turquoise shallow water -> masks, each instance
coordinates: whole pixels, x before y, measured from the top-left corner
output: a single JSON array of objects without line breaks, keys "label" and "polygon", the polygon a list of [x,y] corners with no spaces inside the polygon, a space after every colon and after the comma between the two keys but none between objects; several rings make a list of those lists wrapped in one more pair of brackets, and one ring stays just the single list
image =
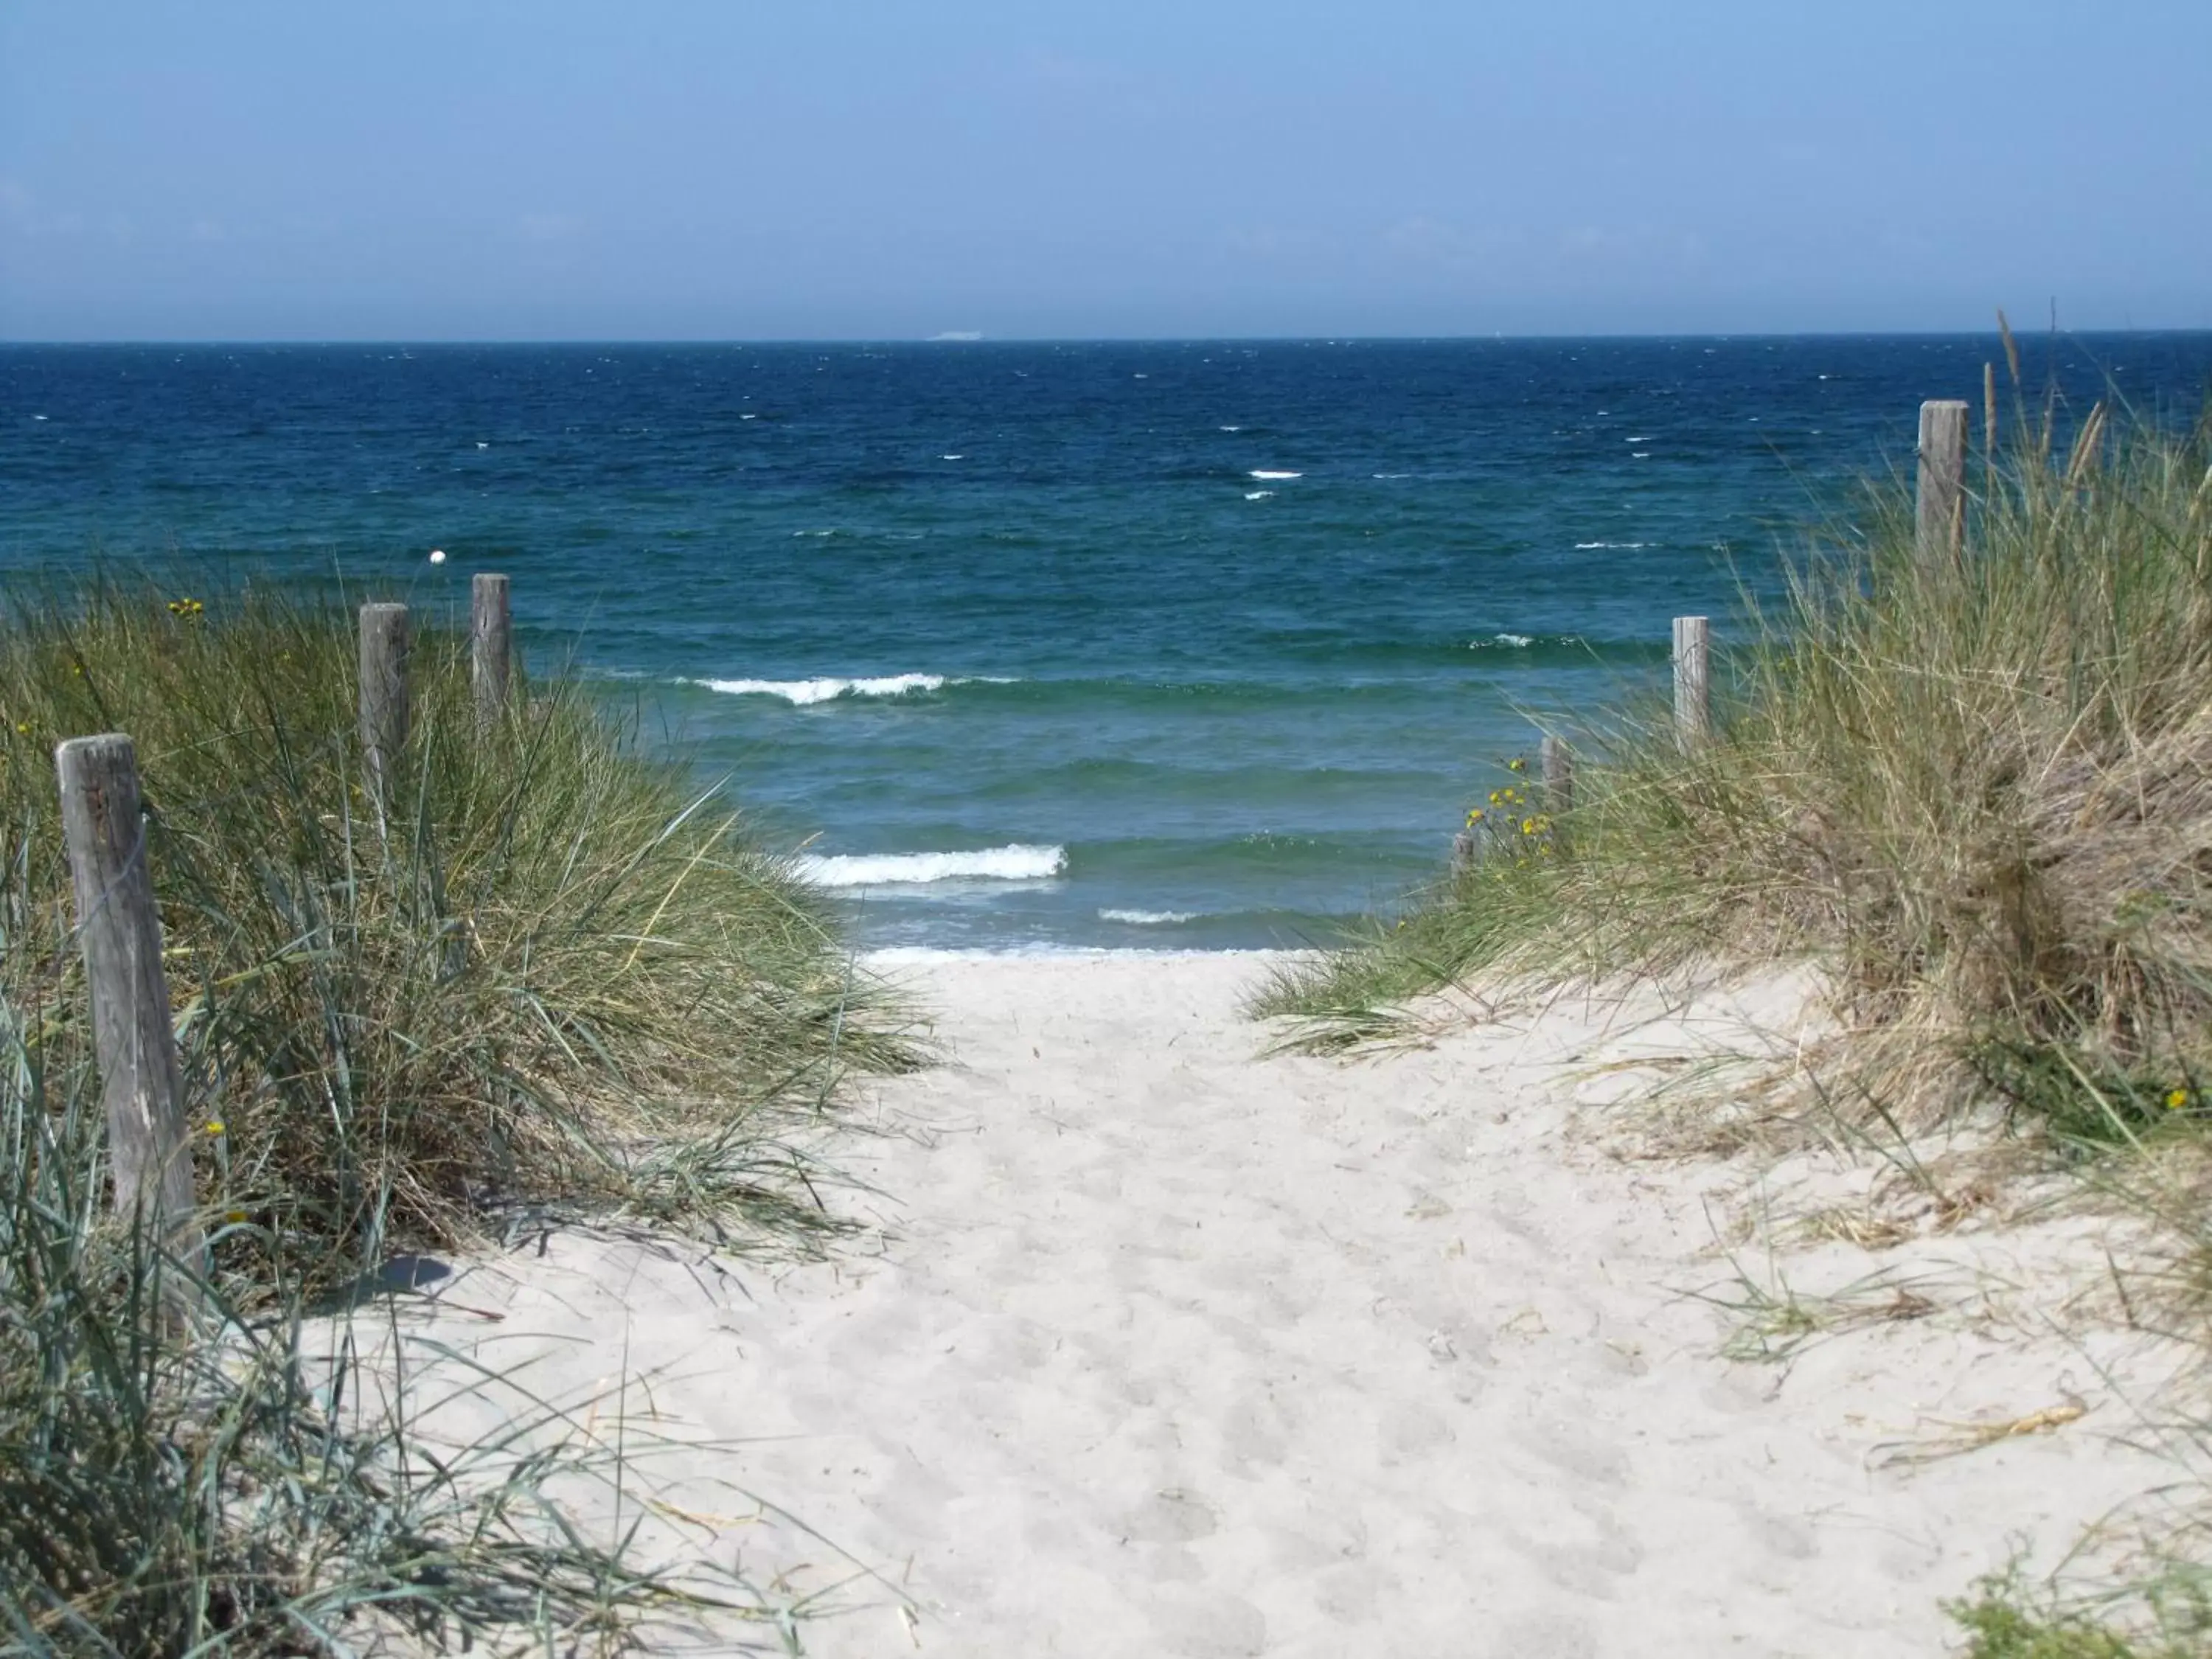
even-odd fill
[{"label": "turquoise shallow water", "polygon": [[[1992,339],[1914,337],[1742,340],[768,346],[0,348],[0,568],[18,575],[92,557],[219,560],[216,573],[275,566],[458,606],[472,568],[507,569],[532,661],[573,660],[707,776],[725,778],[768,832],[850,896],[873,944],[1224,946],[1297,942],[1395,897],[1437,867],[1467,800],[1492,787],[1498,761],[1533,746],[1532,713],[1590,708],[1657,680],[1673,615],[1734,611],[1739,586],[1771,586],[1778,539],[1809,516],[1848,509],[1850,477],[1909,458],[1922,397],[1977,397]],[[2212,335],[2071,337],[2030,346],[2028,378],[2085,400],[2112,384],[2143,407],[2194,410],[2212,373]]]}]

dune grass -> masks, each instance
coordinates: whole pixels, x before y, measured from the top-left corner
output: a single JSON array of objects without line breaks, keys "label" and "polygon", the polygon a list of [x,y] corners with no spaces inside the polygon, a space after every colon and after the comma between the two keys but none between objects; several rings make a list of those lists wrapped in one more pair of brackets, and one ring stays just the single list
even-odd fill
[{"label": "dune grass", "polygon": [[68,927],[51,750],[59,737],[118,729],[135,737],[185,1063],[208,1108],[198,1148],[199,1190],[228,1214],[329,1243],[332,1273],[386,1246],[451,1247],[495,1218],[558,1202],[740,1234],[756,1221],[787,1232],[823,1225],[803,1152],[785,1138],[814,1121],[847,1072],[908,1064],[896,1013],[851,966],[826,908],[789,870],[750,844],[719,790],[641,755],[575,683],[532,684],[489,742],[477,738],[459,640],[432,632],[415,643],[412,731],[385,801],[370,793],[355,738],[355,644],[349,618],[257,589],[201,610],[125,584],[26,605],[0,635],[0,859],[13,917],[1,976],[18,1005],[51,1021],[78,1018],[82,1001]]},{"label": "dune grass", "polygon": [[2146,424],[2110,433],[2101,409],[2084,421],[2069,453],[2053,453],[2048,416],[1970,479],[1974,501],[1960,555],[1924,560],[1915,550],[1908,491],[1870,486],[1859,521],[1822,536],[1794,566],[1788,593],[1722,665],[1713,738],[1685,753],[1656,708],[1583,734],[1573,809],[1553,816],[1517,777],[1480,854],[1421,898],[1402,925],[1279,978],[1257,1011],[1291,1018],[1297,1041],[1327,1048],[1390,1035],[1421,994],[1474,978],[1554,981],[1712,962],[1814,959],[1828,969],[1850,1038],[1850,1072],[1875,1099],[1927,1111],[1992,1090],[2062,1134],[2106,1139],[2158,1134],[2206,1121],[2212,1054],[2212,427],[2179,435]]},{"label": "dune grass", "polygon": [[[2111,1152],[2126,1154],[2128,1186],[2201,1213],[2212,1085],[2212,422],[2185,431],[2090,413],[2063,447],[2048,404],[1972,470],[1962,547],[1926,557],[1916,548],[1911,491],[1899,481],[1869,485],[1856,518],[1810,540],[1776,606],[1749,606],[1748,635],[1717,665],[1715,731],[1686,750],[1656,702],[1601,717],[1571,738],[1580,753],[1572,807],[1553,811],[1523,773],[1509,773],[1472,822],[1474,854],[1416,901],[1404,921],[1276,975],[1254,1012],[1285,1019],[1288,1042],[1324,1051],[1406,1037],[1426,1029],[1421,999],[1450,987],[1547,985],[1706,966],[1817,963],[1836,1003],[1838,1035],[1812,1055],[1830,1109],[1856,1100],[1890,1136],[1996,1101],[2040,1143],[2112,1179]],[[1952,1610],[1973,1659],[2173,1659],[2212,1650],[2201,1576],[2184,1564],[2087,1606],[2058,1603],[2011,1580]],[[2200,1222],[2172,1229],[2201,1316],[2211,1254]]]},{"label": "dune grass", "polygon": [[[369,790],[356,740],[352,617],[259,588],[204,600],[111,582],[23,599],[0,627],[0,1653],[321,1652],[331,1631],[380,1621],[428,1643],[620,1644],[641,1612],[676,1598],[619,1547],[585,1540],[546,1491],[595,1462],[553,1409],[497,1443],[433,1455],[414,1442],[402,1407],[366,1416],[343,1408],[361,1379],[302,1358],[301,1331],[395,1251],[464,1249],[552,1216],[686,1229],[726,1248],[813,1246],[833,1232],[810,1149],[852,1073],[915,1063],[902,1011],[854,969],[829,910],[783,864],[751,843],[719,793],[649,757],[573,682],[529,684],[495,732],[477,732],[460,641],[431,629],[416,640],[412,731],[385,792]],[[51,755],[58,738],[114,729],[135,738],[211,1255],[196,1337],[180,1334],[156,1286],[184,1268],[110,1216]]]}]

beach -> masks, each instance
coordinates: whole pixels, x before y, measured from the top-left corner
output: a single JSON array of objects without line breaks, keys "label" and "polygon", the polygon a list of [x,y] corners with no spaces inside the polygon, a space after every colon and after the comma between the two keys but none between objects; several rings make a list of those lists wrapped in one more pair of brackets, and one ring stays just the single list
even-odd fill
[{"label": "beach", "polygon": [[[847,1181],[823,1197],[856,1228],[825,1260],[738,1261],[665,1237],[555,1231],[441,1280],[400,1324],[410,1346],[445,1346],[512,1378],[439,1406],[425,1421],[466,1437],[512,1409],[505,1388],[567,1404],[580,1432],[625,1454],[624,1492],[584,1500],[590,1525],[640,1524],[644,1554],[749,1580],[819,1656],[1310,1656],[1882,1655],[1938,1652],[1954,1635],[1942,1607],[2017,1556],[2048,1570],[2086,1527],[2172,1472],[2124,1440],[2141,1429],[2130,1404],[2176,1357],[2096,1309],[2100,1219],[2088,1214],[1913,1229],[1881,1250],[1832,1240],[1784,1249],[1754,1219],[1864,1199],[1880,1173],[1836,1157],[1654,1156],[1637,1099],[1685,1065],[1787,1052],[1815,1025],[1802,978],[1552,999],[1442,1030],[1421,1048],[1348,1060],[1265,1054],[1272,1033],[1240,1012],[1266,955],[1097,953],[1050,956],[884,955],[872,963],[931,1009],[945,1064],[871,1085],[855,1125],[819,1148]],[[656,1647],[774,1644],[763,1626],[712,1621]],[[1758,1298],[1804,1309],[1807,1329]]]}]

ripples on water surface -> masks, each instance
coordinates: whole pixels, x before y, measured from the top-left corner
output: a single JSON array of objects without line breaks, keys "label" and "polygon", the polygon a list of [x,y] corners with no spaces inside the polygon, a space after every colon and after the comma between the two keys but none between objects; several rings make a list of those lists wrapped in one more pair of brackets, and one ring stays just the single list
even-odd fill
[{"label": "ripples on water surface", "polygon": [[[1732,611],[1739,581],[1771,586],[1777,540],[1796,522],[1848,507],[1849,475],[1908,461],[1921,398],[1976,397],[1994,339],[1914,337],[1745,340],[823,346],[0,348],[0,557],[15,574],[91,556],[231,556],[461,606],[471,568],[512,572],[518,622],[534,661],[572,656],[710,776],[726,775],[774,836],[852,898],[878,944],[1225,946],[1297,941],[1394,896],[1437,867],[1467,800],[1492,786],[1497,760],[1533,746],[1529,711],[1588,707],[1657,678],[1674,614]],[[2212,368],[2212,335],[2032,342],[2027,372],[2094,398],[2109,378],[2138,404],[2193,410]]]}]

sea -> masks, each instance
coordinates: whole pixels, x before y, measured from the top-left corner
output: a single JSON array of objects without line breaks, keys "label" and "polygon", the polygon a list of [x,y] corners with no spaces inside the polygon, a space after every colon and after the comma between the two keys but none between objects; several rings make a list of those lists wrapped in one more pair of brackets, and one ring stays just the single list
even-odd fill
[{"label": "sea", "polygon": [[[1394,908],[1441,870],[1462,816],[1551,726],[1590,720],[1662,684],[1673,617],[1709,614],[1723,647],[1814,524],[1850,532],[1863,480],[1910,472],[1920,400],[1979,399],[1992,362],[2011,414],[2012,376],[1996,335],[1875,337],[504,345],[0,345],[0,581],[146,563],[210,586],[272,572],[460,616],[472,572],[506,571],[527,664],[583,674],[644,742],[728,793],[762,836],[838,894],[865,945],[931,950],[1232,949],[1322,943]],[[2103,395],[2160,419],[2192,418],[2212,383],[2212,334],[2051,335],[2021,342],[2023,394],[2076,413]]]}]

